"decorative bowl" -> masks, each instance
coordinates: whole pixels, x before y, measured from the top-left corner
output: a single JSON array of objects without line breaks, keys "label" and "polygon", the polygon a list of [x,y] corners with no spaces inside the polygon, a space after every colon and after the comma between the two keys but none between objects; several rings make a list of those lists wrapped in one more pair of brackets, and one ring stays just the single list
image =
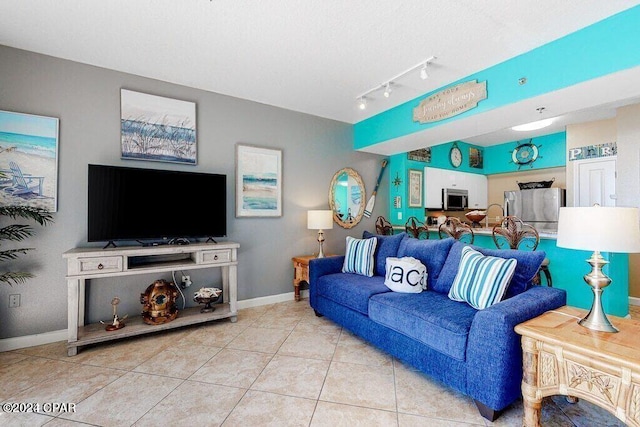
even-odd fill
[{"label": "decorative bowl", "polygon": [[487,217],[487,212],[483,211],[470,211],[472,212],[468,212],[463,216],[466,216],[469,221],[471,221],[471,226],[475,228],[479,228],[483,226],[480,224],[480,220],[481,221]]},{"label": "decorative bowl", "polygon": [[486,218],[486,212],[484,211],[472,211],[465,214],[466,218],[471,221],[475,224],[479,224],[482,220]]}]

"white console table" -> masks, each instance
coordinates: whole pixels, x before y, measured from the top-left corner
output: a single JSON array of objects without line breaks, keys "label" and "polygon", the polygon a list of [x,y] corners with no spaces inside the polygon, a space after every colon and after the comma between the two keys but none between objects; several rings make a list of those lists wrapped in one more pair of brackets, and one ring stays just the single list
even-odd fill
[{"label": "white console table", "polygon": [[[240,244],[229,242],[222,243],[199,243],[175,246],[171,245],[146,247],[92,248],[74,248],[64,253],[63,258],[67,259],[68,311],[68,356],[75,356],[80,346],[160,331],[213,320],[228,318],[234,323],[237,319],[237,250]],[[87,279],[102,278],[183,270],[203,269],[204,268],[221,268],[223,284],[223,303],[216,305],[214,311],[200,314],[200,307],[196,307],[180,310],[177,318],[173,321],[157,325],[147,325],[142,320],[142,316],[127,319],[125,328],[114,331],[107,331],[101,323],[85,325],[85,284]]]}]

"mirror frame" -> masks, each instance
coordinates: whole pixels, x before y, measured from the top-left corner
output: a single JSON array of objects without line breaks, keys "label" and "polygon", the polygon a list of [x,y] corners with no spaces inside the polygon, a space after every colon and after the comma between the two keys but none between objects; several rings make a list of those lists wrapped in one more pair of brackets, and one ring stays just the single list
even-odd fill
[{"label": "mirror frame", "polygon": [[[329,205],[333,213],[334,222],[345,229],[349,229],[357,225],[362,219],[366,203],[366,195],[364,183],[359,173],[351,168],[343,168],[336,172],[331,180],[329,192]],[[347,174],[348,178],[353,178],[356,182],[356,183],[360,188],[362,196],[358,212],[354,217],[354,221],[350,222],[344,221],[337,216],[335,206],[335,188],[339,178],[343,173]]]}]

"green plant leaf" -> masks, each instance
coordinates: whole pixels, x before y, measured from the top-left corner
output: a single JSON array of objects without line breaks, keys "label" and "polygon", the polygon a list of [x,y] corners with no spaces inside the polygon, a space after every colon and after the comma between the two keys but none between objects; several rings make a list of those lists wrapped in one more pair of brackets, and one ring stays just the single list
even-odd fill
[{"label": "green plant leaf", "polygon": [[23,272],[6,272],[4,273],[0,273],[0,282],[8,284],[9,286],[13,286],[13,284],[20,284],[25,283],[27,279],[34,277],[31,273]]},{"label": "green plant leaf", "polygon": [[16,259],[21,255],[23,255],[27,253],[27,251],[33,250],[33,248],[24,248],[22,249],[12,249],[8,250],[0,251],[0,261],[12,260]]},{"label": "green plant leaf", "polygon": [[0,240],[4,240],[19,241],[23,240],[33,234],[33,230],[30,226],[26,225],[17,224],[13,224],[0,229]]},{"label": "green plant leaf", "polygon": [[26,206],[0,206],[0,215],[8,216],[14,219],[18,217],[34,220],[41,225],[46,226],[48,223],[53,222],[53,217],[51,213],[45,209],[41,208]]}]

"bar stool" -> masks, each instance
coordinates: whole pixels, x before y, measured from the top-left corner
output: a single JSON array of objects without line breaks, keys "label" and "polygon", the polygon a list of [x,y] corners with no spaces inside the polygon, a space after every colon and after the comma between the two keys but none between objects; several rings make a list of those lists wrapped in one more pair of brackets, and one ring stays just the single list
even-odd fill
[{"label": "bar stool", "polygon": [[474,240],[474,233],[472,227],[468,224],[461,222],[458,218],[454,217],[447,217],[446,221],[438,227],[438,231],[440,239],[444,238],[448,236],[453,237],[454,239],[462,241],[463,239],[469,244],[473,244]]},{"label": "bar stool", "polygon": [[[492,234],[493,241],[498,249],[504,249],[505,244],[512,250],[527,248],[531,250],[536,250],[540,239],[538,231],[532,226],[525,223],[516,216],[506,216],[501,223],[493,227]],[[550,259],[545,258],[539,270],[534,278],[533,282],[539,285],[541,284],[540,272],[544,273],[548,287],[552,287],[552,280],[549,268]]]},{"label": "bar stool", "polygon": [[414,216],[411,216],[405,224],[405,230],[407,234],[415,238],[420,239],[420,238],[429,239],[429,235],[427,227],[422,223]]},{"label": "bar stool", "polygon": [[393,228],[391,223],[382,216],[379,216],[376,220],[375,225],[376,229],[376,233],[379,235],[393,235]]}]

